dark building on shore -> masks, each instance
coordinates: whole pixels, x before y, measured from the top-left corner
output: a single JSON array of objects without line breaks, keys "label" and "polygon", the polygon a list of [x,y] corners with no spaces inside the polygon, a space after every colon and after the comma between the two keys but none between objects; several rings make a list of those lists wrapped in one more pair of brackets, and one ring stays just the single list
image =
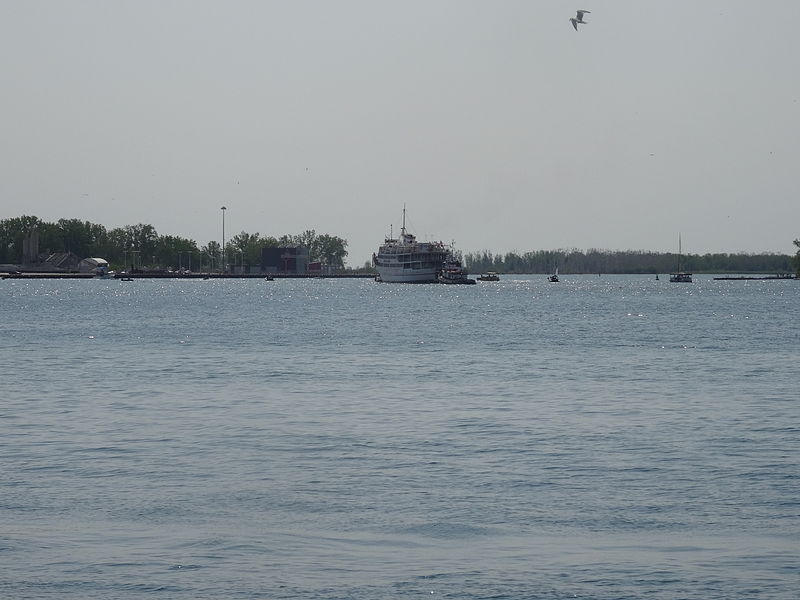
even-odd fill
[{"label": "dark building on shore", "polygon": [[71,252],[65,252],[63,253],[54,253],[49,255],[44,262],[43,269],[55,272],[78,272],[78,268],[81,260],[78,256]]},{"label": "dark building on shore", "polygon": [[261,268],[263,272],[270,273],[297,274],[306,274],[309,261],[309,249],[300,245],[295,247],[266,247],[262,248],[261,257]]}]

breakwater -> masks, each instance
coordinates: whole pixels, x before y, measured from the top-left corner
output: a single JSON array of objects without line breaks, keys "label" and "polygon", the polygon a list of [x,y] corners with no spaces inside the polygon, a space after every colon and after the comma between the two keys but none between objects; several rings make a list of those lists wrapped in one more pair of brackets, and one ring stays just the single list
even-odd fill
[{"label": "breakwater", "polygon": [[748,276],[744,275],[734,276],[722,276],[712,278],[715,280],[735,280],[739,281],[758,280],[793,280],[798,278],[794,275],[790,274],[777,274],[775,275],[762,275],[760,276],[756,275]]}]

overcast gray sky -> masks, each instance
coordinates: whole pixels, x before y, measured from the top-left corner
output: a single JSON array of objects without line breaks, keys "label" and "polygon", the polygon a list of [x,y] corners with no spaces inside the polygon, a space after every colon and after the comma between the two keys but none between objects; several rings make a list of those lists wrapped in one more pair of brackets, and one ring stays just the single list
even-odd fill
[{"label": "overcast gray sky", "polygon": [[[221,237],[221,206],[226,205],[226,237],[243,230],[276,236],[311,229],[348,239],[351,266],[366,262],[393,225],[396,234],[405,203],[410,227],[422,239],[455,240],[458,250],[499,252],[562,248],[675,250],[681,231],[684,253],[794,251],[792,240],[800,236],[797,174],[800,163],[800,5],[797,0],[403,0],[180,1],[174,0],[0,0],[0,115],[0,219],[28,214],[44,219],[79,218],[113,227],[142,222],[154,225],[159,233],[189,236],[202,244]],[[577,33],[568,21],[578,8],[592,11]]]}]

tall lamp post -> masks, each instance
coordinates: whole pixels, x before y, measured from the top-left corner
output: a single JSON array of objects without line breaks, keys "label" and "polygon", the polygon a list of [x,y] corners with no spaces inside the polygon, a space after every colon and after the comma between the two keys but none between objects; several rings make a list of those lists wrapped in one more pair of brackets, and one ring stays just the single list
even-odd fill
[{"label": "tall lamp post", "polygon": [[188,256],[189,260],[189,264],[188,271],[191,271],[191,251],[186,251],[180,250],[178,251],[179,257],[179,272],[182,273],[183,271],[182,260],[182,256],[185,252]]},{"label": "tall lamp post", "polygon": [[221,270],[224,274],[226,265],[225,258],[225,211],[227,210],[225,206],[221,206],[222,216],[222,257]]},{"label": "tall lamp post", "polygon": [[132,271],[136,271],[136,266],[138,254],[142,251],[139,250],[131,250],[130,252],[132,255]]}]

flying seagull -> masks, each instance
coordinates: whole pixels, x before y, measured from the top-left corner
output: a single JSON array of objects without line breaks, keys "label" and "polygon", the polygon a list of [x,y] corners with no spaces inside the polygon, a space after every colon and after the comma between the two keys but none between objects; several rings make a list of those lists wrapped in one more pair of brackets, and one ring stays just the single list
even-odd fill
[{"label": "flying seagull", "polygon": [[583,19],[584,14],[590,14],[590,11],[584,10],[577,10],[576,17],[569,19],[573,26],[576,32],[578,28],[578,24],[584,24],[586,23]]}]

